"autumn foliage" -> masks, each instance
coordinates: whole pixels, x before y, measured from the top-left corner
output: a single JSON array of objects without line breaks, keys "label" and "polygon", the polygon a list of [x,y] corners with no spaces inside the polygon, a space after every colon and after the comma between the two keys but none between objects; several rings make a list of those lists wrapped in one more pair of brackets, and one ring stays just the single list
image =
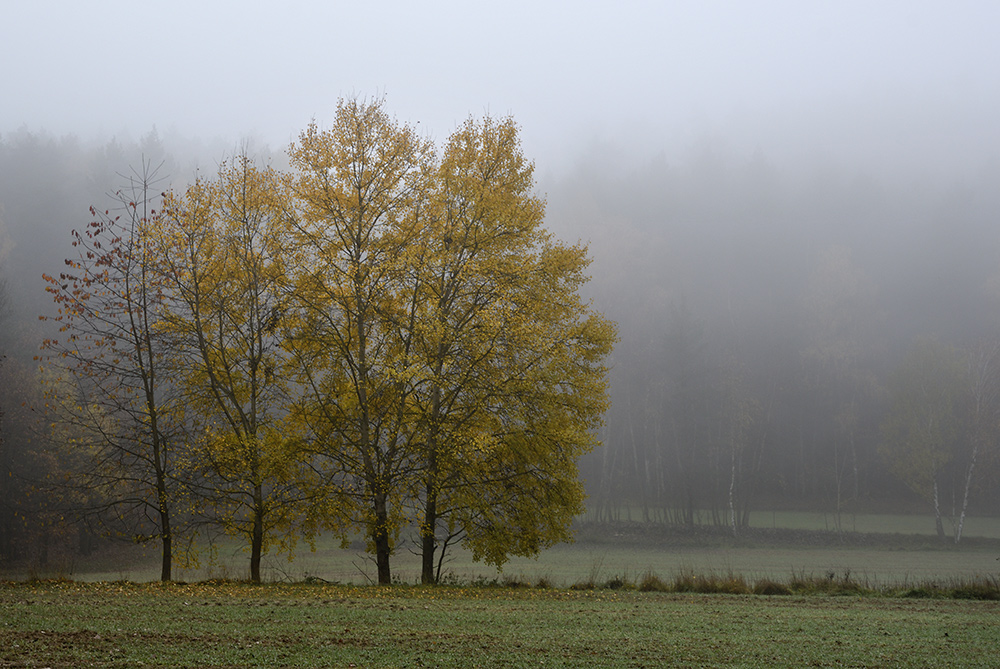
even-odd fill
[{"label": "autumn foliage", "polygon": [[[570,520],[582,511],[583,493],[575,462],[596,444],[594,434],[607,403],[605,360],[616,338],[615,327],[579,297],[589,259],[586,247],[561,243],[544,231],[544,202],[534,191],[533,165],[522,156],[517,126],[511,118],[468,120],[439,149],[387,115],[382,101],[343,100],[329,129],[311,123],[289,150],[291,171],[283,174],[241,155],[181,192],[123,201],[126,225],[109,213],[73,239],[79,255],[60,276],[45,277],[60,309],[61,338],[44,344],[53,373],[52,398],[78,447],[101,461],[129,452],[101,480],[124,473],[151,506],[182,515],[190,532],[212,526],[244,540],[251,553],[251,578],[260,579],[260,558],[272,548],[291,551],[296,539],[322,531],[366,536],[383,584],[391,581],[390,559],[403,533],[414,532],[423,554],[423,581],[436,581],[445,549],[460,541],[478,558],[499,566],[511,555],[529,555],[568,537]],[[169,515],[145,515],[146,534],[170,538]],[[117,490],[101,489],[102,504],[121,509]],[[135,214],[156,199],[156,209]]]}]

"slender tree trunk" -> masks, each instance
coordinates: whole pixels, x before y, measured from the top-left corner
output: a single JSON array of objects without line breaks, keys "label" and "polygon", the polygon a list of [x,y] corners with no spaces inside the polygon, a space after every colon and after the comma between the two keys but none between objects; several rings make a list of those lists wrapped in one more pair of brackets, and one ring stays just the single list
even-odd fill
[{"label": "slender tree trunk", "polygon": [[437,583],[435,571],[436,538],[435,534],[437,519],[436,492],[432,483],[428,483],[426,492],[427,498],[425,509],[425,516],[422,531],[422,563],[421,582],[426,585]]},{"label": "slender tree trunk", "polygon": [[836,498],[835,519],[835,524],[838,536],[842,542],[842,503],[843,499],[842,486],[843,469],[841,465],[840,457],[839,438],[834,437],[834,471]]},{"label": "slender tree trunk", "polygon": [[161,556],[161,575],[160,579],[164,582],[172,580],[172,542],[171,525],[169,513],[163,497],[161,495],[160,506],[160,517],[162,549]]},{"label": "slender tree trunk", "polygon": [[260,572],[262,554],[263,538],[264,533],[263,526],[262,487],[257,483],[254,490],[254,522],[252,532],[251,544],[250,577],[252,582],[257,583],[261,582],[261,570]]},{"label": "slender tree trunk", "polygon": [[936,477],[933,483],[933,498],[936,530],[938,538],[942,541],[946,540],[944,528],[940,509],[938,485]]},{"label": "slender tree trunk", "polygon": [[974,444],[964,482],[963,499],[955,534],[954,540],[957,545],[960,542],[969,499],[972,479],[978,453],[979,443],[978,439],[974,439]]},{"label": "slender tree trunk", "polygon": [[384,494],[380,493],[375,495],[375,516],[376,524],[372,532],[372,538],[375,545],[378,585],[391,585],[390,554],[390,545],[388,527],[388,517],[386,499]]},{"label": "slender tree trunk", "polygon": [[[421,582],[426,585],[437,583],[435,574],[436,531],[438,518],[437,503],[438,488],[437,481],[437,443],[435,434],[428,439],[427,469],[425,487],[425,515],[421,530],[421,555],[422,559]],[[440,402],[439,390],[435,388],[434,393],[434,411],[438,410]]]},{"label": "slender tree trunk", "polygon": [[731,462],[730,481],[728,497],[729,515],[729,520],[734,538],[737,534],[736,510],[735,499],[735,491],[737,475],[737,450],[734,444],[731,451]]},{"label": "slender tree trunk", "polygon": [[[436,532],[438,517],[437,505],[438,487],[438,457],[439,421],[441,417],[441,389],[436,380],[431,390],[431,411],[430,432],[427,439],[427,466],[425,488],[425,516],[421,532],[422,548],[421,546],[422,560],[421,582],[426,585],[436,583],[435,568]],[[443,345],[438,345],[437,360],[434,371],[436,378],[439,378],[443,367],[446,350]]]},{"label": "slender tree trunk", "polygon": [[154,388],[155,380],[155,370],[152,363],[153,351],[149,326],[144,324],[144,347],[135,347],[140,359],[144,352],[149,363],[149,373],[143,373],[143,381],[145,389],[147,411],[150,419],[157,502],[160,521],[161,547],[161,581],[170,581],[172,577],[172,534],[169,497],[167,487],[165,444],[161,440],[159,424],[159,415]]},{"label": "slender tree trunk", "polygon": [[170,581],[172,577],[172,531],[168,497],[166,486],[166,476],[160,465],[160,457],[158,441],[154,434],[154,457],[157,464],[156,473],[156,490],[160,523],[161,545],[161,581]]},{"label": "slender tree trunk", "polygon": [[43,527],[41,538],[41,543],[38,561],[41,566],[47,566],[49,558],[50,532],[49,528]]}]

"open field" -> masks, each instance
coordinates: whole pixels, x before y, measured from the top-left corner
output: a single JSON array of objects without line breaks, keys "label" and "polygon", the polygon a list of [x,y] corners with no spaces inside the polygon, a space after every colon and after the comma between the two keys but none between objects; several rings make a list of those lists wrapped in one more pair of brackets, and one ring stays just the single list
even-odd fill
[{"label": "open field", "polygon": [[[934,533],[934,517],[928,514],[840,513],[839,520],[836,513],[817,511],[776,511],[763,510],[750,512],[750,527],[761,528],[824,531],[836,531],[839,523],[841,531],[848,532],[911,535],[930,535]],[[1000,517],[982,516],[969,516],[964,523],[963,537],[974,537],[1000,539]],[[623,521],[637,521],[642,518],[641,509],[622,509],[620,516]],[[710,523],[710,515],[706,512],[700,515],[700,522]],[[594,521],[594,514],[588,513],[581,517],[582,521]],[[946,520],[946,531],[950,533],[954,530]]]},{"label": "open field", "polygon": [[[932,516],[915,514],[861,514],[841,513],[839,520],[841,529],[846,532],[872,533],[929,534],[934,533],[934,521]],[[750,525],[754,527],[836,531],[838,522],[837,514],[832,513],[797,511],[757,511],[750,514]],[[962,536],[1000,539],[1000,518],[971,516],[965,519]],[[951,534],[952,528],[946,523],[946,530]]]},{"label": "open field", "polygon": [[[846,574],[872,586],[977,577],[1000,574],[1000,544],[955,547],[831,546],[664,546],[623,542],[598,543],[584,540],[574,544],[557,546],[543,552],[538,558],[513,558],[499,575],[493,567],[473,561],[469,552],[455,551],[443,568],[443,581],[466,582],[509,576],[533,583],[543,578],[559,587],[568,587],[582,580],[600,581],[615,577],[636,579],[647,571],[666,576],[682,571],[741,574],[751,579],[762,578],[785,580],[795,574]],[[367,584],[374,578],[374,567],[361,548],[341,549],[336,541],[319,541],[316,553],[303,546],[291,563],[284,556],[271,555],[264,559],[264,581],[297,582],[311,576],[342,584]],[[154,581],[160,576],[156,552],[126,545],[95,560],[54,561],[47,567],[24,568],[0,574],[0,578],[67,578],[86,581]],[[215,578],[246,579],[248,556],[236,545],[223,548],[213,564],[206,557],[198,568],[175,568],[175,580],[194,582]],[[419,580],[420,559],[403,548],[393,558],[394,581],[411,585]]]},{"label": "open field", "polygon": [[607,666],[612,667],[697,666],[866,666],[961,667],[995,666],[1000,647],[1000,603],[987,601],[815,595],[777,597],[643,592],[632,590],[575,590],[481,587],[395,587],[220,583],[188,585],[57,582],[0,582],[0,666],[151,666],[248,667],[268,666],[411,667]]},{"label": "open field", "polygon": [[[723,529],[701,530],[691,535],[637,525],[605,526],[581,525],[578,543],[554,546],[535,558],[513,558],[504,568],[502,575],[534,583],[542,578],[559,587],[568,587],[583,580],[599,581],[617,577],[636,579],[648,571],[665,576],[691,570],[702,573],[737,573],[751,579],[762,578],[785,580],[795,574],[845,574],[873,586],[989,576],[1000,574],[1000,518],[970,518],[963,544],[942,543],[929,534],[934,522],[927,516],[858,515],[850,522],[870,533],[840,535],[829,530],[823,515],[803,512],[768,512],[753,516],[754,534],[734,539]],[[315,551],[300,543],[293,562],[277,554],[264,558],[264,580],[294,582],[313,576],[343,584],[366,584],[374,577],[374,568],[359,541],[346,550],[333,538],[319,540]],[[144,548],[123,544],[95,559],[54,560],[44,568],[36,566],[0,573],[0,578],[67,578],[92,581],[154,581],[160,576],[155,545]],[[175,568],[175,580],[198,581],[214,578],[244,579],[247,575],[247,554],[236,544],[222,544],[214,561],[204,555],[198,568]],[[444,581],[468,582],[498,578],[496,569],[473,561],[466,551],[454,550],[443,567]],[[419,580],[420,562],[405,539],[392,560],[395,581],[413,584]]]}]

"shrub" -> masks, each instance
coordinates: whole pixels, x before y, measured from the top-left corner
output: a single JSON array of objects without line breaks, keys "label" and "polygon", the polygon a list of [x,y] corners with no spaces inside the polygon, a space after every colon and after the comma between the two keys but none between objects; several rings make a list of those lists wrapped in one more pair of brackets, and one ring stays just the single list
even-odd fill
[{"label": "shrub", "polygon": [[753,589],[753,594],[757,595],[774,596],[779,595],[783,596],[792,594],[791,589],[784,584],[768,579],[763,579],[756,582]]},{"label": "shrub", "polygon": [[693,592],[703,594],[749,594],[751,591],[743,577],[731,573],[724,577],[711,573],[706,576],[696,575],[689,571],[684,571],[675,576],[672,589],[676,592]]},{"label": "shrub", "polygon": [[638,585],[638,590],[646,592],[665,592],[670,590],[670,585],[661,579],[651,571],[647,571],[643,576]]},{"label": "shrub", "polygon": [[616,575],[605,582],[602,587],[605,589],[615,590],[624,589],[630,589],[634,587],[629,580],[627,576],[618,576]]},{"label": "shrub", "polygon": [[526,581],[521,577],[512,575],[504,575],[501,582],[502,586],[508,588],[512,588],[530,587],[530,583]]}]

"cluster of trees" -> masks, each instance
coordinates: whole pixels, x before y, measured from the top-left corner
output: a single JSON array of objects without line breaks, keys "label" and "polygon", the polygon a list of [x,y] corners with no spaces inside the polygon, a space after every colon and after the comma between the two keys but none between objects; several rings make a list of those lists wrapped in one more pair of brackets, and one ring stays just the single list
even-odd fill
[{"label": "cluster of trees", "polygon": [[[903,164],[893,174],[865,174],[859,166],[834,167],[820,159],[787,170],[770,163],[757,151],[746,161],[709,142],[671,163],[665,157],[602,171],[581,169],[549,187],[551,221],[570,223],[595,249],[593,296],[621,328],[611,376],[612,405],[601,433],[603,448],[583,458],[590,518],[744,527],[754,510],[803,509],[828,512],[832,529],[850,530],[850,514],[861,511],[912,512],[938,516],[958,539],[967,510],[986,515],[1000,511],[1000,423],[993,393],[999,374],[991,351],[1000,331],[997,283],[1000,252],[995,166],[988,165],[945,183],[924,180]],[[919,402],[908,376],[929,351],[948,362],[925,374]],[[935,422],[936,436],[917,426],[917,415]],[[606,165],[615,165],[613,152],[597,154]],[[903,419],[901,405],[920,406]],[[949,416],[946,427],[934,414]]]},{"label": "cluster of trees", "polygon": [[[78,267],[64,267],[67,232],[129,165],[163,164],[160,174],[183,175],[200,148],[150,134],[134,144],[93,145],[19,131],[0,138],[0,271],[10,298],[0,317],[0,558],[41,554],[72,539],[85,552],[93,541],[83,525],[60,535],[68,509],[101,510],[89,518],[141,538],[163,539],[153,438],[159,447],[173,553],[182,557],[190,535],[220,526],[267,551],[319,531],[364,532],[376,558],[404,532],[415,532],[429,575],[442,550],[465,538],[483,559],[503,559],[502,549],[530,551],[566,535],[566,524],[586,491],[587,517],[743,528],[756,510],[805,509],[828,512],[835,529],[849,530],[853,511],[927,513],[928,528],[960,538],[966,515],[1000,513],[995,344],[1000,327],[1000,195],[996,162],[935,179],[927,165],[895,165],[890,173],[821,156],[773,164],[762,150],[745,157],[710,141],[649,160],[598,148],[582,155],[572,171],[542,178],[547,228],[556,238],[587,240],[595,261],[588,268],[582,248],[555,243],[539,228],[542,207],[510,121],[488,121],[461,127],[438,154],[410,130],[385,120],[351,135],[347,104],[329,131],[309,127],[277,170],[240,156],[193,185],[160,185],[141,171],[114,210],[75,237]],[[610,405],[591,445],[604,402],[601,359],[615,333],[576,296],[575,287],[616,324],[620,341],[607,361]],[[143,350],[113,293],[148,306],[148,345]],[[39,268],[60,268],[80,280],[97,280],[80,293],[56,271],[50,296],[39,295]],[[582,339],[559,333],[558,321],[574,311],[594,328]],[[567,336],[566,356],[531,368],[531,353],[555,344]],[[43,336],[55,340],[39,386],[33,357]],[[357,190],[366,165],[381,165],[378,184]],[[479,212],[493,211],[493,237],[483,221],[458,234]],[[146,399],[141,360],[149,365],[152,406]],[[135,274],[103,275],[128,259]],[[72,311],[77,305],[113,319],[105,322]],[[85,384],[57,366],[80,364]],[[51,331],[72,322],[91,333]],[[574,374],[592,373],[594,385],[580,386]],[[96,401],[106,389],[114,403]]]},{"label": "cluster of trees", "polygon": [[994,341],[963,352],[932,340],[917,341],[888,381],[889,406],[881,425],[881,452],[895,475],[932,506],[938,537],[945,538],[944,516],[948,516],[953,528],[954,542],[960,542],[974,484],[982,483],[980,473],[985,463],[988,475],[987,485],[995,480],[1000,441],[1000,342]]},{"label": "cluster of trees", "polygon": [[558,242],[543,227],[544,203],[535,193],[533,166],[522,156],[517,127],[511,118],[470,120],[453,132],[438,154],[434,145],[389,117],[381,101],[342,100],[329,130],[311,124],[289,150],[290,169],[282,172],[240,155],[179,193],[156,191],[156,172],[147,162],[117,196],[116,207],[100,213],[71,239],[76,253],[61,272],[45,276],[60,332],[45,339],[43,355],[47,438],[62,447],[68,503],[117,531],[162,542],[162,579],[170,579],[177,543],[210,526],[243,540],[250,550],[250,577],[259,581],[261,558],[271,549],[292,551],[296,540],[324,530],[345,537],[358,530],[366,537],[381,583],[391,582],[390,559],[401,533],[413,527],[419,536],[424,582],[435,582],[447,546],[460,542],[491,565],[568,538],[570,521],[584,509],[576,460],[593,448],[606,401],[604,360],[616,339],[615,327],[579,297],[589,259],[586,247]]}]

